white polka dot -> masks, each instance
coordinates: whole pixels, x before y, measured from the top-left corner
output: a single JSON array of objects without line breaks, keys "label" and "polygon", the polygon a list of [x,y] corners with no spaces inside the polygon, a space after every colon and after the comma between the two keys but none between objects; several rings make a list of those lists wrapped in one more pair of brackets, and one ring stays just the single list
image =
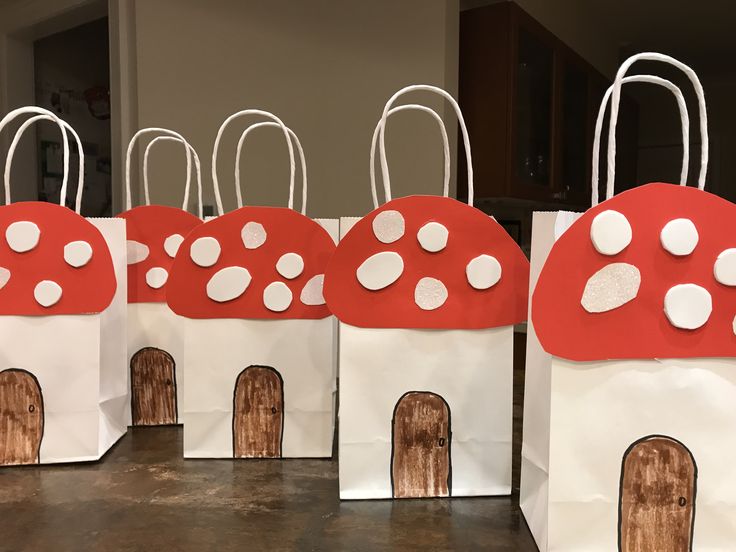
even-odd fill
[{"label": "white polka dot", "polygon": [[723,251],[719,254],[714,264],[714,276],[719,283],[729,286],[736,286],[736,248],[731,248]]},{"label": "white polka dot", "polygon": [[127,263],[128,265],[140,263],[146,259],[149,255],[149,248],[145,244],[132,240],[127,240]]},{"label": "white polka dot", "polygon": [[89,262],[92,257],[93,252],[89,243],[85,241],[73,241],[64,246],[64,260],[71,266],[77,268],[84,266]]},{"label": "white polka dot", "polygon": [[429,252],[436,252],[440,251],[446,247],[449,233],[445,226],[436,222],[429,222],[421,227],[417,234],[417,238],[422,248]]},{"label": "white polka dot", "polygon": [[159,289],[165,285],[167,281],[168,277],[168,272],[164,268],[160,267],[155,267],[148,270],[145,277],[148,286],[154,289]]},{"label": "white polka dot", "polygon": [[179,234],[172,234],[165,239],[164,244],[164,249],[169,257],[174,258],[176,255],[181,245],[184,240],[183,236]]},{"label": "white polka dot", "polygon": [[214,265],[218,261],[221,251],[220,243],[214,237],[200,237],[193,242],[190,248],[190,257],[194,263],[201,267],[209,267]]},{"label": "white polka dot", "polygon": [[448,292],[444,284],[439,280],[429,277],[425,277],[420,279],[415,288],[415,302],[422,310],[434,310],[442,306],[448,298]]},{"label": "white polka dot", "polygon": [[372,222],[372,227],[374,234],[379,241],[386,244],[395,242],[403,236],[405,231],[405,222],[403,216],[398,211],[392,210],[385,210],[376,215]]},{"label": "white polka dot", "polygon": [[11,274],[9,270],[5,268],[1,267],[0,268],[0,289],[1,289],[6,285],[9,280],[11,276]]},{"label": "white polka dot", "polygon": [[255,222],[248,222],[243,227],[241,231],[241,237],[245,247],[248,249],[256,249],[266,242],[267,234],[262,224]]},{"label": "white polka dot", "polygon": [[36,224],[28,221],[19,221],[9,225],[6,230],[6,240],[10,248],[17,253],[21,253],[29,251],[36,247],[40,238],[40,230]]},{"label": "white polka dot", "polygon": [[626,263],[612,263],[602,268],[590,277],[586,283],[581,300],[581,304],[588,313],[597,313],[606,312],[617,308],[629,302],[637,296],[641,281],[640,271],[633,265]]},{"label": "white polka dot", "polygon": [[732,322],[732,330],[735,335],[736,333],[736,318],[735,316]]},{"label": "white polka dot", "polygon": [[276,268],[279,274],[285,278],[290,279],[296,278],[303,272],[304,266],[304,262],[301,256],[295,253],[286,253],[280,257],[276,264]]},{"label": "white polka dot", "polygon": [[480,290],[484,290],[493,286],[500,280],[502,273],[502,269],[500,264],[495,257],[484,254],[476,257],[470,261],[466,267],[466,276],[469,283],[473,288]]},{"label": "white polka dot", "polygon": [[697,329],[706,323],[712,311],[712,299],[710,293],[702,287],[692,283],[675,285],[667,291],[664,301],[664,310],[668,319],[673,326],[683,329]]},{"label": "white polka dot", "polygon": [[55,281],[45,280],[40,282],[35,286],[34,295],[35,300],[43,307],[50,307],[56,304],[60,299],[62,295],[62,288]]},{"label": "white polka dot", "polygon": [[291,305],[293,297],[291,291],[285,283],[281,282],[273,282],[264,289],[263,296],[263,302],[266,308],[275,312],[283,312]]},{"label": "white polka dot", "polygon": [[207,296],[214,301],[219,302],[225,302],[230,301],[239,297],[245,292],[252,280],[251,276],[248,270],[242,267],[236,266],[231,266],[219,270],[212,276],[207,284],[206,289]]},{"label": "white polka dot", "polygon": [[300,299],[303,304],[313,306],[326,304],[323,295],[324,274],[319,274],[309,279],[302,290],[300,295]]},{"label": "white polka dot", "polygon": [[628,221],[624,215],[616,211],[611,210],[607,210],[598,214],[594,219],[591,225],[590,235],[592,243],[597,251],[604,255],[616,255],[625,249],[630,243],[632,239],[632,230]]},{"label": "white polka dot", "polygon": [[674,219],[665,224],[660,233],[660,240],[663,248],[670,253],[677,256],[685,256],[691,254],[695,248],[699,240],[699,235],[697,229],[694,224],[690,219],[681,218]]},{"label": "white polka dot", "polygon": [[364,288],[375,291],[385,288],[395,282],[403,273],[404,265],[402,257],[396,252],[385,251],[375,254],[364,261],[358,268],[356,272],[357,279]]}]

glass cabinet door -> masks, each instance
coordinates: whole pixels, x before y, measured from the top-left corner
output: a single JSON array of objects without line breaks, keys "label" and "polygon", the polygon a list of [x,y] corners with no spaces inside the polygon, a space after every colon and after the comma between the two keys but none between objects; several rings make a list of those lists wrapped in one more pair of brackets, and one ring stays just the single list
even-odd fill
[{"label": "glass cabinet door", "polygon": [[577,199],[587,195],[589,185],[587,181],[588,169],[590,162],[588,153],[589,145],[589,105],[588,74],[575,63],[565,62],[562,69],[560,135],[561,145],[560,158],[561,170],[559,174],[561,181],[556,188],[560,193],[561,199]]}]

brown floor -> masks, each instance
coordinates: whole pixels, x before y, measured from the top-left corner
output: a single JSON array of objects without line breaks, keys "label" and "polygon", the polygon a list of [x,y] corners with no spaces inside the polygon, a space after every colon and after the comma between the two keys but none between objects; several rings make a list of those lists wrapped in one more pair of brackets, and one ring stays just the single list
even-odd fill
[{"label": "brown floor", "polygon": [[336,460],[182,460],[181,428],[172,427],[132,429],[99,463],[0,469],[0,551],[154,551],[305,550],[328,551],[410,550],[437,551],[448,550],[537,551],[518,507],[518,480],[523,372],[516,369],[514,405],[514,493],[512,497],[460,499],[339,502]]}]

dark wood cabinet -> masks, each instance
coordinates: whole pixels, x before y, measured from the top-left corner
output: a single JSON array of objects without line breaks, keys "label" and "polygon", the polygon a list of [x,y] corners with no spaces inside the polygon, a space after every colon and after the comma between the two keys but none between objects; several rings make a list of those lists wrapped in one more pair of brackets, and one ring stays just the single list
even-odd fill
[{"label": "dark wood cabinet", "polygon": [[[476,198],[511,198],[585,207],[589,205],[593,132],[600,101],[610,82],[590,65],[513,2],[504,2],[461,12],[460,25],[460,46],[459,99],[468,127],[473,151],[475,194]],[[617,166],[617,182],[636,184],[637,108],[635,102],[623,96],[618,135],[619,159]],[[467,198],[464,157],[460,156],[458,198]]]}]

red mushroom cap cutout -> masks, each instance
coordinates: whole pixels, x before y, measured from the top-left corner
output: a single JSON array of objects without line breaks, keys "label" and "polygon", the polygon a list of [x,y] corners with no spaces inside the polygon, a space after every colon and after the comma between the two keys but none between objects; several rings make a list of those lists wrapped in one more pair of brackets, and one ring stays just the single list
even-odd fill
[{"label": "red mushroom cap cutout", "polygon": [[474,208],[450,198],[430,196],[411,196],[390,201],[361,219],[341,241],[328,267],[325,283],[325,296],[331,310],[341,321],[358,327],[385,328],[481,329],[510,325],[527,319],[529,263],[517,244],[494,219]]},{"label": "red mushroom cap cutout", "polygon": [[185,238],[193,228],[203,223],[201,219],[179,208],[155,205],[134,207],[118,216],[126,220],[128,253],[128,303],[166,302],[165,286],[178,250]]},{"label": "red mushroom cap cutout", "polygon": [[111,304],[117,285],[109,249],[100,231],[84,218],[68,208],[49,203],[37,202],[21,202],[0,207],[0,315],[25,315],[46,316],[68,314],[91,314],[101,312]]},{"label": "red mushroom cap cutout", "polygon": [[540,342],[546,351],[559,357],[577,361],[639,358],[736,357],[736,205],[700,189],[667,184],[655,183],[624,192],[588,210],[558,239],[541,271],[532,299],[532,320]]},{"label": "red mushroom cap cutout", "polygon": [[173,264],[166,291],[168,305],[176,314],[197,319],[231,318],[252,319],[321,319],[329,315],[322,293],[325,268],[335,249],[334,241],[319,224],[295,211],[285,208],[247,206],[218,217],[194,228],[185,239]]}]

